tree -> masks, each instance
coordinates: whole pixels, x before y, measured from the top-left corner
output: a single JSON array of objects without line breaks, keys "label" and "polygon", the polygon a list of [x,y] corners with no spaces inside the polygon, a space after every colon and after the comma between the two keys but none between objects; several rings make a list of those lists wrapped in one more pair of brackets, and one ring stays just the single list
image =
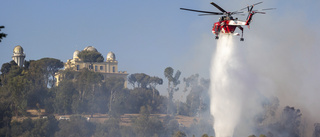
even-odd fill
[{"label": "tree", "polygon": [[294,137],[300,137],[301,135],[300,131],[301,117],[302,115],[300,110],[293,107],[286,106],[283,110],[280,121],[276,123],[269,125],[269,127],[273,133],[270,133],[276,135],[283,134],[287,136]]},{"label": "tree", "polygon": [[195,116],[195,115],[198,111],[200,106],[201,100],[200,102],[201,94],[204,91],[199,83],[199,76],[198,74],[194,74],[187,78],[184,78],[183,80],[185,84],[184,93],[186,93],[189,89],[190,93],[187,95],[186,99],[187,98],[186,102],[187,104],[189,114],[187,115],[191,116]]},{"label": "tree", "polygon": [[28,92],[29,90],[27,86],[31,83],[23,76],[19,76],[12,78],[13,79],[8,82],[8,91],[12,93],[11,96],[11,100],[13,101],[15,113],[17,117],[19,113],[23,115],[27,114],[26,113],[26,111],[28,104]]},{"label": "tree", "polygon": [[96,93],[101,86],[103,77],[100,73],[93,72],[86,69],[83,69],[79,72],[81,73],[76,73],[76,79],[75,83],[77,91],[78,91],[78,96],[77,94],[78,99],[73,101],[73,111],[76,113],[80,113],[88,111],[88,108],[91,113],[92,116],[94,110]]},{"label": "tree", "polygon": [[[15,69],[17,68],[17,63],[16,65],[15,61],[12,60],[12,61],[8,63],[4,63],[2,66],[0,72],[1,70],[0,81],[0,86],[3,85],[5,85],[7,81],[8,78],[10,78],[10,75],[7,79],[7,75],[10,71],[12,67]],[[17,75],[21,73],[21,71],[20,69],[18,73],[15,74]]]},{"label": "tree", "polygon": [[[1,41],[1,40],[7,36],[8,35],[4,33],[0,33],[0,43]],[[0,32],[1,30],[1,29],[6,28],[4,26],[0,26]]]},{"label": "tree", "polygon": [[54,115],[49,115],[48,118],[44,119],[37,119],[32,121],[33,128],[31,129],[30,134],[33,136],[38,136],[53,137],[56,131],[58,131],[58,122],[55,118]]},{"label": "tree", "polygon": [[284,130],[288,132],[290,137],[300,137],[300,132],[299,128],[301,123],[301,117],[302,115],[300,110],[293,107],[286,106],[283,111],[282,116],[282,125],[283,125],[285,129]]},{"label": "tree", "polygon": [[175,137],[186,137],[186,134],[183,132],[179,131],[177,132],[172,136]]},{"label": "tree", "polygon": [[313,137],[320,137],[320,123],[316,123],[315,122],[314,127]]},{"label": "tree", "polygon": [[56,72],[58,72],[58,70],[64,67],[64,65],[62,61],[57,59],[51,58],[41,58],[43,59],[38,60],[42,63],[45,74],[44,74],[46,79],[44,79],[48,82],[46,82],[49,86],[50,87],[54,87],[56,81],[55,76],[54,78]]},{"label": "tree", "polygon": [[195,136],[201,136],[205,133],[207,133],[209,135],[214,135],[215,133],[214,134],[214,129],[212,128],[213,126],[213,119],[209,118],[202,118],[198,121],[197,119],[194,119],[192,124],[191,125],[189,129],[190,129]]},{"label": "tree", "polygon": [[204,134],[200,137],[209,137],[208,134]]},{"label": "tree", "polygon": [[201,104],[201,99],[200,101],[201,96],[200,96],[199,92],[190,92],[190,94],[188,94],[186,102],[187,103],[188,111],[189,112],[188,116],[194,116],[198,113],[196,112],[199,112],[199,108]]},{"label": "tree", "polygon": [[72,112],[73,96],[77,95],[77,92],[72,81],[68,80],[63,80],[59,85],[56,92],[54,102],[54,107],[55,113],[62,114],[71,114]]},{"label": "tree", "polygon": [[136,84],[137,84],[137,87],[140,88],[150,88],[154,89],[157,85],[161,85],[163,82],[164,81],[160,78],[155,76],[152,77],[146,74],[142,73],[136,73],[129,75],[128,80],[128,81],[133,87],[134,89]]},{"label": "tree", "polygon": [[121,129],[120,122],[120,118],[117,118],[111,117],[102,124],[97,125],[97,126],[94,136],[97,137],[117,137],[121,136],[120,127]]},{"label": "tree", "polygon": [[185,92],[189,91],[189,93],[186,98],[187,98],[187,102],[186,100],[188,111],[189,111],[188,115],[191,116],[198,114],[200,115],[204,110],[208,109],[210,104],[206,104],[206,102],[210,102],[209,94],[208,90],[209,91],[210,80],[202,78],[200,79],[198,74],[195,74],[188,77],[183,79],[183,80],[185,84],[184,92],[187,93]]},{"label": "tree", "polygon": [[179,78],[181,74],[181,73],[178,69],[176,72],[174,76],[173,75],[174,71],[173,68],[169,67],[167,67],[164,72],[165,77],[168,79],[168,101],[167,114],[171,113],[173,113],[169,111],[171,111],[173,102],[172,101],[174,92],[178,91],[180,89],[176,86],[181,83],[180,82]]},{"label": "tree", "polygon": [[140,113],[138,118],[134,120],[133,125],[134,130],[137,136],[142,137],[149,137],[156,136],[162,134],[163,134],[163,126],[161,121],[156,118],[154,118],[150,117],[151,107],[149,106],[142,106],[140,109]]},{"label": "tree", "polygon": [[109,107],[109,114],[112,110],[112,103],[115,99],[116,97],[116,93],[120,91],[124,88],[124,80],[123,78],[111,77],[109,79],[108,77],[105,81],[107,89],[110,91],[110,98],[109,102],[110,100]]},{"label": "tree", "polygon": [[31,131],[34,127],[34,125],[31,118],[27,118],[29,119],[26,119],[21,122],[15,121],[11,123],[11,136],[31,136],[30,134]]},{"label": "tree", "polygon": [[46,85],[44,81],[44,73],[41,65],[38,65],[39,62],[33,61],[30,66],[29,68],[21,68],[13,61],[9,62],[11,63],[6,63],[2,66],[2,70],[3,74],[1,74],[1,84],[3,85],[3,89],[7,92],[9,93],[7,98],[10,98],[10,102],[12,103],[12,108],[16,116],[20,114],[25,114],[25,111],[27,107],[32,108],[37,108],[36,104],[38,103],[39,107],[43,107],[44,103],[43,103],[45,98],[47,97],[47,92],[48,90]]},{"label": "tree", "polygon": [[138,88],[147,88],[148,84],[149,86],[150,80],[150,76],[146,74],[142,73],[134,73],[136,74],[132,74],[132,78],[133,76],[137,84]]},{"label": "tree", "polygon": [[103,56],[101,55],[102,54],[96,51],[90,51],[85,50],[81,51],[78,55],[78,57],[84,62],[92,62],[90,63],[95,62],[103,62],[104,60]]},{"label": "tree", "polygon": [[[152,113],[161,113],[165,112],[166,109],[165,98],[163,95],[162,97],[156,89],[153,95],[152,90],[153,89],[137,88],[136,88],[129,91],[127,91],[126,97],[124,102],[127,114],[128,113],[139,113],[140,109],[140,107],[148,105],[151,107]],[[121,94],[123,92],[122,90]],[[154,99],[153,97],[154,94]]]},{"label": "tree", "polygon": [[179,131],[179,123],[176,119],[173,119],[169,120],[169,121],[165,126],[166,133],[171,136],[176,132]]},{"label": "tree", "polygon": [[29,94],[28,95],[29,89],[30,81],[23,73],[23,71],[19,66],[12,64],[9,70],[6,74],[2,74],[1,77],[3,86],[2,87],[4,93],[6,97],[10,103],[12,108],[11,107],[12,110],[15,114],[17,116],[20,114],[25,114],[25,111],[27,107],[27,102]]},{"label": "tree", "polygon": [[28,107],[33,108],[37,108],[36,106],[37,102],[41,107],[43,107],[45,98],[47,98],[48,92],[48,79],[46,78],[47,70],[44,68],[46,68],[43,62],[39,60],[35,61],[30,61],[30,64],[28,68],[23,68],[23,74],[30,83],[28,86],[28,95],[27,97]]},{"label": "tree", "polygon": [[11,65],[13,63],[4,63],[1,68],[1,71],[2,75],[6,74],[10,71]]},{"label": "tree", "polygon": [[150,77],[149,82],[149,87],[153,88],[152,89],[152,94],[153,92],[152,99],[153,99],[152,103],[154,103],[155,94],[156,90],[156,86],[158,85],[162,85],[163,84],[163,80],[161,78],[154,76],[155,77]]},{"label": "tree", "polygon": [[44,119],[39,119],[33,120],[29,118],[24,120],[21,122],[16,121],[12,122],[11,127],[11,136],[15,136],[38,137],[53,137],[55,133],[58,129],[58,122],[53,115],[49,115],[48,118]]},{"label": "tree", "polygon": [[[93,72],[86,69],[83,69],[79,71],[65,70],[60,72],[64,77],[59,86],[54,88],[56,94],[55,97],[55,109],[56,113],[75,113],[79,114],[84,113],[90,113],[92,118],[94,113],[106,113],[109,107],[105,107],[106,105],[109,106],[110,89],[111,89],[115,82],[113,78],[107,78],[104,82],[102,73]],[[121,86],[123,87],[123,81]],[[70,106],[72,111],[70,112]]]},{"label": "tree", "polygon": [[137,81],[137,80],[134,74],[130,74],[128,77],[128,81],[133,87],[134,89]]},{"label": "tree", "polygon": [[9,136],[10,132],[10,125],[12,117],[12,115],[9,102],[6,101],[1,98],[0,107],[0,136]]},{"label": "tree", "polygon": [[64,120],[59,122],[59,126],[58,124],[60,130],[54,134],[56,135],[54,136],[63,137],[78,137],[82,136],[84,137],[88,137],[92,136],[94,132],[95,126],[93,123],[89,122],[84,118],[80,116],[72,116],[71,118],[70,116],[70,121]]},{"label": "tree", "polygon": [[87,69],[83,69],[79,72],[81,73],[77,73],[76,78],[76,86],[79,93],[79,100],[82,101],[83,101],[88,94],[93,93],[94,95],[94,90],[95,86],[97,86],[101,84],[103,77],[100,73],[96,73],[88,70]]},{"label": "tree", "polygon": [[188,91],[188,88],[192,88],[191,89],[194,87],[199,85],[198,82],[199,84],[198,80],[199,82],[198,78],[199,80],[199,74],[193,74],[195,75],[191,75],[191,76],[187,78],[183,78],[183,82],[185,82],[185,87],[184,92]]},{"label": "tree", "polygon": [[27,73],[30,78],[33,79],[34,83],[38,85],[37,86],[53,88],[55,84],[55,73],[59,71],[58,70],[64,67],[63,62],[57,59],[51,58],[42,58],[42,59],[34,61],[24,62],[29,65],[25,65],[25,69],[29,70],[28,71],[28,73]]}]

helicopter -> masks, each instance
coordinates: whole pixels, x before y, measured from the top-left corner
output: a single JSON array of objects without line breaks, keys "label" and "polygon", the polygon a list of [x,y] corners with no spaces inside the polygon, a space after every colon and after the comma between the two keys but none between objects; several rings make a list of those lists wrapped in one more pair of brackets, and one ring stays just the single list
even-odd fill
[{"label": "helicopter", "polygon": [[[238,27],[241,31],[241,35],[240,41],[244,41],[243,34],[243,27],[241,26],[248,26],[249,29],[251,27],[249,26],[252,20],[253,15],[258,13],[261,14],[266,14],[265,10],[272,10],[276,8],[270,8],[258,10],[253,10],[253,7],[259,4],[263,3],[264,2],[259,2],[248,6],[237,11],[232,12],[228,12],[215,3],[213,2],[209,3],[222,12],[216,12],[197,10],[184,8],[180,8],[181,10],[185,10],[195,12],[200,12],[199,16],[212,15],[222,15],[219,19],[219,21],[214,23],[212,29],[212,33],[216,35],[215,38],[215,39],[219,39],[219,35],[220,33],[231,34],[238,36],[240,35],[239,33],[234,33],[234,32]],[[236,15],[236,14],[240,15],[244,15],[245,12],[249,13],[248,14],[246,21],[237,20],[239,19],[237,18],[233,18],[232,15]],[[247,11],[245,11],[243,10],[247,9]]]}]

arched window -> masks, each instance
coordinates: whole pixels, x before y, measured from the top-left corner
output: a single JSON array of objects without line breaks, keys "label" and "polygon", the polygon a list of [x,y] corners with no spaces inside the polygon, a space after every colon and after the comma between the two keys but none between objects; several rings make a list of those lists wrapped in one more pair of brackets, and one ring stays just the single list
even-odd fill
[{"label": "arched window", "polygon": [[113,65],[112,71],[113,69],[113,73],[115,73],[115,67]]},{"label": "arched window", "polygon": [[88,70],[92,70],[93,68],[93,64],[90,64],[88,68],[90,69]]}]

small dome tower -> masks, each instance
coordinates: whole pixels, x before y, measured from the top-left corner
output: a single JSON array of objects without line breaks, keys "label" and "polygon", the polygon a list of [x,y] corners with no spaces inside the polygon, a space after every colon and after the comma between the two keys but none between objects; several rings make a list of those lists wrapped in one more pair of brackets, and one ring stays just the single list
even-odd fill
[{"label": "small dome tower", "polygon": [[79,61],[80,59],[78,55],[79,55],[80,51],[78,50],[76,50],[73,54],[73,60],[75,61]]},{"label": "small dome tower", "polygon": [[79,50],[76,50],[73,55],[73,59],[80,58],[78,56],[80,52]]},{"label": "small dome tower", "polygon": [[24,60],[26,56],[24,53],[23,48],[19,45],[15,47],[13,51],[13,55],[12,58],[16,63],[19,67],[22,67],[24,63]]},{"label": "small dome tower", "polygon": [[116,59],[116,57],[114,53],[113,52],[109,52],[107,55],[107,61],[115,61]]}]

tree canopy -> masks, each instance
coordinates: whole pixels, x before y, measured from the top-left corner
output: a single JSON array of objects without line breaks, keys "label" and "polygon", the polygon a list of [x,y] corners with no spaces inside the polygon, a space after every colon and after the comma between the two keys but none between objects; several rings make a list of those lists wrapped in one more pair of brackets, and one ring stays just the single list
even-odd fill
[{"label": "tree canopy", "polygon": [[163,84],[163,80],[161,78],[154,76],[152,76],[152,77],[146,74],[142,73],[135,73],[128,76],[128,81],[133,87],[134,89],[135,87],[142,88],[150,88],[150,89],[154,88],[158,85],[162,85]]},{"label": "tree canopy", "polygon": [[[8,35],[4,33],[0,33],[0,43],[1,41],[1,40],[7,36]],[[6,28],[4,26],[0,26],[0,32],[1,30],[1,29]]]},{"label": "tree canopy", "polygon": [[168,95],[168,101],[167,114],[172,113],[173,107],[173,103],[172,101],[174,92],[178,91],[180,89],[177,87],[180,83],[180,80],[179,80],[181,73],[178,69],[174,75],[174,69],[170,67],[167,67],[164,72],[165,77],[168,79],[168,89],[167,87]]},{"label": "tree canopy", "polygon": [[90,51],[85,50],[81,51],[78,55],[78,56],[82,61],[87,62],[103,62],[104,60],[103,55],[102,57],[101,53],[94,51]]}]

